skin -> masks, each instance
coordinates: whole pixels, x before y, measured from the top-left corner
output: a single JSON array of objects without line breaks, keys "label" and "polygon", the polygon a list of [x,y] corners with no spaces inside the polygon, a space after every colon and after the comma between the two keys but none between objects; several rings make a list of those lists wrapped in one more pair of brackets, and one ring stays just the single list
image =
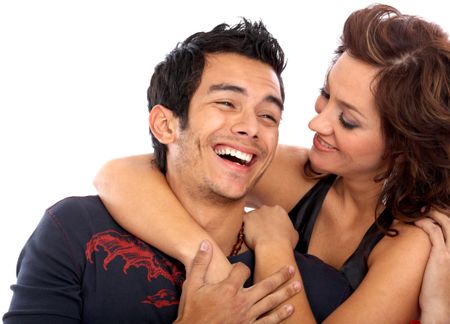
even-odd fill
[{"label": "skin", "polygon": [[[181,130],[178,118],[166,107],[159,105],[152,107],[149,118],[150,129],[155,137],[162,143],[167,145],[167,172],[165,177],[170,188],[185,208],[192,213],[194,219],[211,237],[221,251],[228,254],[231,250],[243,219],[246,195],[267,168],[274,155],[278,139],[278,125],[281,117],[282,103],[279,81],[275,73],[270,66],[240,55],[223,53],[208,55],[200,83],[190,102],[187,127]],[[277,279],[277,274],[247,290],[242,287],[249,274],[245,266],[237,264],[226,278],[214,286],[204,286],[196,273],[202,273],[204,268],[197,265],[188,270],[194,273],[187,281],[182,298],[179,316],[180,321],[193,322],[200,313],[191,310],[191,305],[201,304],[202,296],[211,300],[220,300],[224,303],[237,309],[233,314],[233,322],[254,322],[256,318],[277,306],[300,290],[300,282],[294,280],[292,284],[282,287],[271,296],[267,296],[292,277],[297,278],[293,267],[289,268],[289,274]],[[280,321],[293,313],[293,305],[288,305],[263,318],[267,323]],[[222,157],[224,153],[237,155],[242,159],[247,158],[250,163],[238,164]],[[202,321],[210,317],[217,318],[217,313],[212,308],[201,314]]]},{"label": "skin", "polygon": [[[340,175],[330,190],[324,202],[313,231],[308,253],[315,255],[336,268],[340,268],[346,260],[356,248],[368,227],[373,223],[374,212],[381,186],[372,180],[374,175],[384,169],[381,157],[384,148],[380,130],[380,122],[374,105],[370,85],[377,70],[344,54],[337,62],[330,72],[325,88],[325,93],[316,100],[316,110],[318,114],[309,124],[310,128],[317,133],[311,151],[302,152],[292,149],[280,150],[281,156],[275,158],[275,164],[281,160],[280,165],[268,170],[254,194],[258,197],[255,202],[263,202],[269,205],[275,204],[280,196],[286,196],[280,201],[286,210],[290,210],[298,200],[314,184],[304,181],[297,165],[304,165],[308,154],[315,169]],[[326,319],[330,322],[404,322],[418,317],[417,303],[422,275],[429,249],[429,243],[425,235],[419,229],[399,223],[394,225],[400,232],[399,236],[394,238],[386,237],[379,242],[370,255],[368,261],[369,271],[360,286],[351,297]],[[273,218],[285,217],[279,209],[269,212],[265,211],[254,218],[253,224],[260,227],[255,233],[269,226]],[[287,243],[278,243],[279,239],[266,246],[264,256],[268,258]],[[289,179],[287,184],[271,189],[270,185],[284,173],[283,179]],[[345,128],[340,119],[341,114],[345,121],[359,125],[352,129]],[[402,297],[402,306],[394,301]],[[283,261],[289,262],[290,257],[286,256]],[[296,188],[294,195],[288,191]]]},{"label": "skin", "polygon": [[[168,145],[166,180],[170,187],[187,210],[195,211],[194,219],[212,236],[223,252],[229,253],[234,242],[234,236],[241,226],[246,195],[267,168],[273,157],[278,139],[278,125],[281,118],[282,103],[278,79],[271,67],[258,61],[234,54],[214,54],[207,57],[206,64],[199,87],[194,93],[189,106],[188,127],[181,131],[178,126],[178,119],[173,116],[170,110],[160,106],[150,112],[150,125],[155,124],[164,130],[168,135],[163,134],[160,139]],[[226,149],[237,150],[252,157],[248,165],[237,164],[218,155],[218,151]],[[160,130],[151,126],[153,134],[159,134]],[[172,128],[167,130],[163,127]]]},{"label": "skin", "polygon": [[[353,58],[345,53],[336,63],[330,72],[324,90],[316,103],[317,116],[308,124],[316,134],[311,150],[279,146],[273,162],[249,196],[250,204],[254,206],[268,205],[281,207],[267,207],[253,211],[251,223],[246,217],[246,243],[255,250],[258,260],[265,260],[264,264],[257,263],[257,278],[261,279],[272,273],[284,264],[293,264],[292,242],[293,228],[284,210],[290,210],[303,195],[316,183],[304,177],[301,171],[309,155],[314,168],[327,173],[334,173],[339,176],[327,194],[313,231],[308,252],[339,269],[357,247],[362,237],[373,221],[382,184],[373,182],[373,177],[386,168],[381,158],[384,147],[380,126],[371,88],[373,77],[377,72],[375,68]],[[392,226],[401,233],[395,237],[384,237],[373,249],[368,260],[368,273],[353,295],[332,313],[324,322],[337,323],[383,322],[390,323],[407,322],[418,317],[418,304],[420,287],[431,245],[426,234],[419,228],[401,223],[396,223]],[[183,240],[200,240],[208,236],[197,229],[191,231],[190,225],[182,221],[186,215],[176,210],[177,225],[183,228]],[[294,303],[296,312],[303,312],[301,323],[314,323],[307,300],[298,297]],[[161,186],[150,170],[138,175],[146,179],[148,192],[153,192],[151,186]],[[122,197],[121,206],[130,206],[130,202],[145,209],[143,202],[138,203],[135,196],[125,204],[125,200],[131,197]],[[134,231],[140,236],[158,246],[157,241],[146,233]],[[192,250],[188,259],[189,252],[174,252],[183,260],[192,259]],[[175,201],[170,199],[164,201],[174,208]],[[102,191],[108,201],[117,200],[117,196],[112,199]],[[264,239],[257,238],[261,233],[266,234]],[[117,209],[114,216],[120,216]],[[131,183],[121,183],[127,187]],[[127,181],[134,182],[127,176]]]},{"label": "skin", "polygon": [[279,287],[294,275],[294,267],[284,267],[273,276],[262,281],[258,284],[249,288],[241,288],[250,273],[249,269],[239,263],[234,266],[227,279],[217,284],[206,284],[205,278],[212,256],[212,245],[207,241],[203,241],[193,261],[193,265],[183,285],[183,293],[180,301],[179,314],[176,323],[253,323],[264,324],[277,323],[289,317],[294,310],[292,305],[285,305],[268,315],[262,316],[268,309],[272,309],[277,306],[300,290],[300,286],[297,282],[286,287],[289,289],[280,289],[271,294],[275,287]]},{"label": "skin", "polygon": [[[316,133],[309,153],[309,157],[314,168],[323,172],[337,174],[341,177],[334,185],[326,199],[320,217],[315,225],[309,252],[322,258],[335,267],[339,269],[355,249],[365,231],[372,223],[379,193],[382,184],[373,182],[373,178],[384,169],[385,165],[381,158],[384,151],[384,144],[380,128],[380,121],[371,92],[370,85],[377,71],[376,69],[354,59],[345,52],[339,59],[331,70],[322,94],[317,98],[315,108],[317,115],[309,123],[310,129]],[[320,238],[324,235],[330,237],[336,244],[334,249],[324,246]],[[347,123],[358,126],[351,129],[346,127]],[[342,219],[341,213],[345,213],[346,219]],[[335,210],[341,210],[338,215]],[[351,236],[345,233],[353,232]],[[358,230],[360,235],[355,235]],[[320,237],[316,233],[321,233]]]},{"label": "skin", "polygon": [[[199,192],[198,199],[195,203],[196,207],[204,199],[218,201],[223,197],[227,200],[241,200],[254,185],[272,160],[278,139],[278,127],[283,106],[276,74],[266,65],[257,61],[244,58],[235,54],[208,55],[207,62],[201,81],[190,102],[188,127],[180,135],[178,141],[184,143],[168,154],[177,156],[171,160],[166,177],[172,188],[177,185],[187,191]],[[243,166],[220,157],[216,152],[228,148],[234,149],[252,156],[251,166]],[[195,180],[195,189],[189,182],[178,185],[177,180],[182,173],[185,180]],[[208,192],[201,186],[208,187]],[[245,68],[241,68],[245,64],[249,65]]]},{"label": "skin", "polygon": [[309,127],[315,134],[312,147],[309,152],[309,157],[315,169],[319,171],[338,174],[343,178],[361,182],[374,182],[370,180],[384,168],[384,163],[381,157],[384,150],[384,140],[381,135],[381,126],[379,117],[375,107],[374,97],[371,93],[370,85],[377,72],[375,68],[357,61],[345,52],[332,68],[328,76],[327,81],[322,91],[323,95],[319,96],[316,101],[315,108],[317,114],[309,123]]},{"label": "skin", "polygon": [[422,312],[421,317],[421,323],[426,324],[430,323],[441,324],[447,323],[450,316],[450,227],[450,218],[446,215],[440,212],[433,210],[426,219],[420,220],[414,223],[421,228],[429,235],[432,246],[431,252],[425,272],[419,301]]}]

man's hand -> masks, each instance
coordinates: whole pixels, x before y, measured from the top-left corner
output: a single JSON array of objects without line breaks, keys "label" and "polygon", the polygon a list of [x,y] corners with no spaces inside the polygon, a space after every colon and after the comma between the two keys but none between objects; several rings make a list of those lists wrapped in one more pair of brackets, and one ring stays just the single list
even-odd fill
[{"label": "man's hand", "polygon": [[300,282],[295,282],[284,285],[294,274],[293,267],[287,266],[260,282],[249,288],[243,288],[244,283],[250,274],[249,269],[241,263],[234,264],[231,272],[226,279],[216,284],[206,284],[205,277],[212,255],[211,244],[207,241],[203,241],[197,254],[194,259],[191,269],[183,286],[179,309],[178,318],[175,323],[254,323],[265,324],[278,323],[290,316],[294,311],[293,306],[288,304],[267,315],[266,314],[300,291]]},{"label": "man's hand", "polygon": [[432,210],[428,218],[417,221],[414,223],[423,229],[429,235],[432,247],[427,265],[425,271],[419,300],[422,314],[421,319],[421,323],[447,323],[450,319],[450,217],[435,210]]}]

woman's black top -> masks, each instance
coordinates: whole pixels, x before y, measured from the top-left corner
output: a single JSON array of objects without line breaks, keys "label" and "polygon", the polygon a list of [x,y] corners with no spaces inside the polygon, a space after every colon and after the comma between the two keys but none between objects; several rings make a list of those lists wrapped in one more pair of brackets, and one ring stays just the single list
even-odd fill
[{"label": "woman's black top", "polygon": [[[299,233],[299,241],[296,247],[296,251],[307,254],[313,228],[327,193],[336,178],[336,175],[330,175],[320,180],[309,190],[289,213],[289,215],[295,227]],[[345,277],[354,291],[357,288],[365,276],[368,270],[367,263],[368,256],[376,244],[384,237],[384,233],[381,231],[379,226],[374,222],[365,234],[357,248],[339,270]],[[378,224],[383,228],[388,228],[392,222],[393,217],[390,210],[385,209],[377,219]]]}]

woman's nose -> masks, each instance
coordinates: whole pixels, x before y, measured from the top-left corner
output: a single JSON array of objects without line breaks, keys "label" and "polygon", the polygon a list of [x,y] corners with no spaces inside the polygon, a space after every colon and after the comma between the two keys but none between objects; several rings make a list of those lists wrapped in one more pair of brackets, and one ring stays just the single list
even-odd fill
[{"label": "woman's nose", "polygon": [[316,116],[312,118],[308,124],[308,126],[311,130],[321,134],[328,135],[332,134],[333,132],[333,127],[332,114],[330,110],[331,109],[324,108],[320,110],[320,111]]}]

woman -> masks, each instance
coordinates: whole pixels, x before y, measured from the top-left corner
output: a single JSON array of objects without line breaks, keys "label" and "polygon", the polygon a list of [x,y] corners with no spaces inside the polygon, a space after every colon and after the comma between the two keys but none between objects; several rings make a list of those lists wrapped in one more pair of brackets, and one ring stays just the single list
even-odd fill
[{"label": "woman", "polygon": [[[389,6],[377,5],[353,13],[346,21],[340,44],[315,106],[317,114],[308,125],[315,133],[311,150],[280,146],[272,164],[251,195],[249,203],[254,206],[278,205],[290,211],[289,215],[300,236],[296,251],[315,255],[341,272],[353,287],[354,293],[326,319],[331,322],[406,322],[418,317],[418,296],[430,247],[426,234],[410,223],[426,216],[431,209],[450,209],[450,116],[449,99],[450,77],[450,43],[447,36],[438,26],[413,16],[406,16]],[[150,156],[143,156],[112,162],[97,177],[97,187],[108,208],[118,221],[133,233],[182,261],[188,267],[199,243],[207,236],[182,209],[175,197],[167,198],[170,191],[163,176],[149,166]],[[257,260],[265,261],[258,270],[263,277],[285,264],[292,264],[292,253],[285,243],[292,229],[286,225],[288,219],[282,208],[262,207],[248,214],[245,221],[246,244],[255,251]],[[214,250],[213,273],[223,277],[227,261]],[[306,308],[310,305],[294,305]],[[309,317],[305,322],[315,321]]]}]

